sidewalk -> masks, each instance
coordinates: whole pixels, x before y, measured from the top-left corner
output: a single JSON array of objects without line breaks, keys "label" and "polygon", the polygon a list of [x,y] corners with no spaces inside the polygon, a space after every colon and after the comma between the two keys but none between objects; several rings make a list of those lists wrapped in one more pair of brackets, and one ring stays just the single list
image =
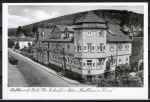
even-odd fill
[{"label": "sidewalk", "polygon": [[77,81],[71,79],[65,78],[67,77],[62,77],[56,74],[58,74],[58,73],[49,68],[46,67],[34,61],[29,58],[22,55],[16,52],[11,49],[7,49],[10,51],[15,53],[19,56],[25,59],[26,60],[31,62],[31,63],[36,65],[37,66],[38,66],[52,74],[62,79],[71,84],[81,85],[81,83]]}]

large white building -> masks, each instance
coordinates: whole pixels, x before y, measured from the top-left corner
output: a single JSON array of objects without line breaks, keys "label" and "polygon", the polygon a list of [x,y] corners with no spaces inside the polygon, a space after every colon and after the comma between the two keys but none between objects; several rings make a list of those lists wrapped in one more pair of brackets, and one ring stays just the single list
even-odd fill
[{"label": "large white building", "polygon": [[23,33],[22,33],[20,37],[18,37],[15,41],[15,46],[17,42],[18,44],[19,42],[19,49],[21,49],[25,47],[25,45],[28,49],[28,44],[29,42],[32,46],[32,44],[35,39],[33,38],[26,37]]},{"label": "large white building", "polygon": [[[47,65],[53,65],[57,66],[61,69],[64,69],[70,72],[73,72],[74,76],[85,77],[87,82],[90,82],[93,76],[97,76],[102,75],[108,67],[110,71],[114,71],[116,67],[116,65],[119,66],[120,64],[124,64],[128,63],[129,65],[129,59],[131,55],[132,49],[132,45],[131,41],[132,41],[128,36],[124,35],[116,25],[110,25],[108,21],[105,21],[101,18],[100,18],[92,12],[89,12],[74,23],[76,24],[72,26],[62,25],[56,25],[51,32],[48,37],[45,38],[39,41],[41,42],[36,45],[37,52],[34,58],[38,60],[38,61]],[[40,37],[43,34],[39,34]]]}]

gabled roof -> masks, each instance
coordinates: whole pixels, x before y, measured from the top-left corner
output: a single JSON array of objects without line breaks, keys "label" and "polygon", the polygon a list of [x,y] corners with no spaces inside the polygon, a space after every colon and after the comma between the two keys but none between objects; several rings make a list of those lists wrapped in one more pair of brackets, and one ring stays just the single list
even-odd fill
[{"label": "gabled roof", "polygon": [[38,33],[37,37],[38,35],[38,39],[35,41],[39,41],[43,39],[42,38],[41,33],[44,32],[45,39],[50,33],[51,35],[51,33],[53,29],[40,28],[38,28],[39,35]]},{"label": "gabled roof", "polygon": [[68,25],[57,25],[54,27],[58,27],[62,33],[63,32],[64,32],[66,28]]},{"label": "gabled roof", "polygon": [[72,25],[74,26],[67,26],[65,30],[68,29],[69,32],[74,32],[74,29],[72,29],[76,26]]},{"label": "gabled roof", "polygon": [[20,42],[21,41],[25,42],[26,40],[26,42],[30,41],[34,41],[36,39],[34,38],[27,37],[23,34],[25,33],[21,33],[19,36],[19,37],[16,38],[16,41]]},{"label": "gabled roof", "polygon": [[74,23],[79,23],[90,22],[88,23],[92,22],[90,23],[99,22],[104,22],[104,20],[103,19],[99,17],[91,11],[90,11],[78,20]]},{"label": "gabled roof", "polygon": [[114,35],[109,32],[107,34],[107,41],[110,42],[128,42],[132,41],[129,37],[122,32],[119,28],[114,25],[110,25],[109,28],[109,30],[113,32],[114,34]]},{"label": "gabled roof", "polygon": [[40,35],[43,31],[44,33],[45,36],[49,35],[52,31],[52,29],[40,28],[38,28],[38,31]]}]

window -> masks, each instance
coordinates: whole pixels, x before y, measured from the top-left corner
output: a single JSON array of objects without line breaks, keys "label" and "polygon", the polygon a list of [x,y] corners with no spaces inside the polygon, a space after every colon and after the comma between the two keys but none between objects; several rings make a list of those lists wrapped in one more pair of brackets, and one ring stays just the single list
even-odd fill
[{"label": "window", "polygon": [[118,51],[122,51],[123,48],[123,44],[118,44]]},{"label": "window", "polygon": [[70,50],[70,46],[69,43],[67,47],[68,49],[69,50]]},{"label": "window", "polygon": [[127,44],[126,43],[125,48],[126,51],[129,50],[129,44]]},{"label": "window", "polygon": [[77,51],[77,48],[76,43],[74,47],[75,51]]},{"label": "window", "polygon": [[91,31],[88,31],[87,36],[91,36],[92,35]]},{"label": "window", "polygon": [[121,62],[121,59],[119,59],[119,62]]},{"label": "window", "polygon": [[128,58],[126,58],[126,61],[128,61]]},{"label": "window", "polygon": [[57,50],[58,46],[58,44],[57,42],[55,47],[56,47]]},{"label": "window", "polygon": [[84,68],[86,66],[85,62],[84,64],[83,62]]},{"label": "window", "polygon": [[111,60],[111,65],[114,65],[116,61],[116,59],[112,57],[113,58],[109,60]]},{"label": "window", "polygon": [[49,58],[51,58],[51,54],[49,54]]},{"label": "window", "polygon": [[105,48],[104,43],[100,43],[99,45],[98,43],[98,52],[105,52]]},{"label": "window", "polygon": [[66,32],[66,37],[69,37],[69,32]]},{"label": "window", "polygon": [[86,50],[86,46],[84,46],[84,50]]},{"label": "window", "polygon": [[106,35],[106,31],[99,31],[98,36],[100,37],[104,37]]},{"label": "window", "polygon": [[47,45],[49,44],[45,43],[45,47],[47,48],[48,46]]},{"label": "window", "polygon": [[90,69],[92,68],[92,60],[87,60],[87,68]]},{"label": "window", "polygon": [[98,35],[100,36],[98,37],[103,37],[102,31],[100,31]]},{"label": "window", "polygon": [[81,34],[79,30],[77,30],[76,34],[77,32],[77,36],[79,36],[80,38]]},{"label": "window", "polygon": [[102,66],[104,63],[104,59],[99,59],[97,64],[98,66]]},{"label": "window", "polygon": [[92,44],[87,44],[87,52],[92,52]]},{"label": "window", "polygon": [[92,47],[93,49],[94,51],[94,46]]},{"label": "window", "polygon": [[79,44],[78,43],[76,47],[75,45],[75,51],[80,52],[81,52],[81,45]]},{"label": "window", "polygon": [[80,45],[78,44],[77,44],[77,49],[78,53],[80,49]]},{"label": "window", "polygon": [[93,67],[95,67],[95,63],[93,63]]},{"label": "window", "polygon": [[81,45],[79,50],[80,52],[81,50]]},{"label": "window", "polygon": [[82,66],[82,63],[80,59],[79,61],[79,65]]},{"label": "window", "polygon": [[114,51],[114,47],[113,44],[110,44],[110,51],[113,52]]}]

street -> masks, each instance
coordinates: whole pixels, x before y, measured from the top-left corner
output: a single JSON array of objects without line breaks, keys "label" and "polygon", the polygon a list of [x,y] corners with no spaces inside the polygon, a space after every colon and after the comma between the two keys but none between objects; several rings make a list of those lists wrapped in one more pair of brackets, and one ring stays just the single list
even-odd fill
[{"label": "street", "polygon": [[[71,84],[56,76],[52,74],[47,71],[44,70],[38,66],[37,66],[22,58],[15,53],[11,51],[8,50],[8,57],[14,57],[18,59],[18,65],[12,65],[8,62],[9,63],[8,66],[8,68],[9,66],[8,71],[9,69],[8,74],[9,72],[8,77],[8,86],[11,87],[16,87],[20,85],[22,85],[19,87],[25,87],[23,86],[32,87],[72,87],[77,85]],[[19,79],[17,80],[13,79],[13,77]],[[14,83],[16,84],[13,84]]]}]

